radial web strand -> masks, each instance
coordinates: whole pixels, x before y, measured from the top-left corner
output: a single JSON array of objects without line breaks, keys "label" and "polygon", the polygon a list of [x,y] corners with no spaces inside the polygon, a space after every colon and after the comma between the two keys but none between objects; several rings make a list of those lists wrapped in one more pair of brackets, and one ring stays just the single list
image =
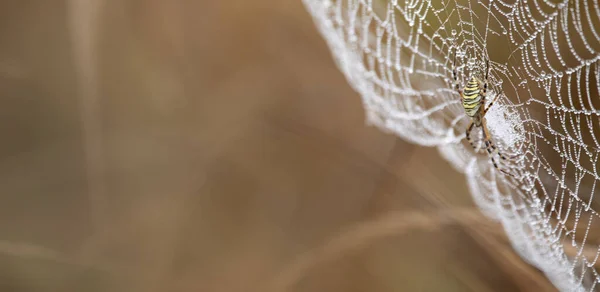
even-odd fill
[{"label": "radial web strand", "polygon": [[[597,291],[600,278],[596,268],[600,266],[600,202],[595,193],[599,190],[600,115],[600,6],[596,0],[555,1],[547,0],[431,0],[303,0],[328,44],[339,67],[355,90],[361,94],[368,122],[417,144],[437,147],[442,155],[458,170],[466,175],[474,200],[486,214],[502,223],[515,249],[524,259],[544,272],[556,287],[563,291]],[[486,102],[498,98],[485,117],[492,141],[507,159],[501,159],[497,153],[487,156],[481,128],[475,128],[472,133],[474,148],[464,138],[470,119],[465,115],[452,73],[455,68],[461,88],[472,76],[484,81],[487,62],[490,66]],[[498,168],[493,167],[491,157],[495,157]]]}]

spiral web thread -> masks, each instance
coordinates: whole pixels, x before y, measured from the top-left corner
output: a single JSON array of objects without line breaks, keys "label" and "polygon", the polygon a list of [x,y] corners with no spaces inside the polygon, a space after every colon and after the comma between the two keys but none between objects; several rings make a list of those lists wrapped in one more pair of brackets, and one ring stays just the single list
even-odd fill
[{"label": "spiral web thread", "polygon": [[[580,0],[556,2],[545,0],[482,0],[478,1],[442,0],[303,0],[332,51],[338,65],[356,91],[361,94],[368,122],[417,144],[438,147],[441,154],[466,176],[475,202],[486,214],[502,223],[515,249],[524,259],[544,272],[560,291],[596,291],[600,280],[596,267],[600,265],[600,233],[599,202],[595,195],[599,181],[600,129],[600,7],[597,0]],[[484,81],[487,59],[489,71],[487,103],[500,96],[485,117],[492,139],[506,159],[492,155],[506,174],[495,168],[483,146],[481,128],[475,128],[472,133],[475,149],[465,142],[465,131],[469,122],[453,84],[452,70],[456,68],[461,88],[472,75]]]}]

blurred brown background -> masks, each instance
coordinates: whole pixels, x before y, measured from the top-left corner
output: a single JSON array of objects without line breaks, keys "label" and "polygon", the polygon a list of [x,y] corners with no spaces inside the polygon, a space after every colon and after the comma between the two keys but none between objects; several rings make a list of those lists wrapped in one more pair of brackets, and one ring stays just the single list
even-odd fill
[{"label": "blurred brown background", "polygon": [[439,157],[436,150],[411,145],[365,124],[360,97],[349,87],[300,1],[189,1],[135,0],[121,1],[67,1],[3,1],[0,6],[0,87],[2,91],[0,162],[0,291],[553,291],[544,277],[513,253],[498,225],[485,219],[472,204],[464,178]]}]

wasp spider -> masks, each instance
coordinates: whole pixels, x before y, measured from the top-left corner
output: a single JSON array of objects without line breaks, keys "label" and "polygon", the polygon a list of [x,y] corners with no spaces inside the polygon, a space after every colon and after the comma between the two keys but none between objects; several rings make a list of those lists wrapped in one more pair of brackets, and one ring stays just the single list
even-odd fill
[{"label": "wasp spider", "polygon": [[470,134],[474,127],[481,128],[486,149],[495,168],[506,174],[511,175],[507,172],[499,168],[494,158],[494,154],[498,154],[501,159],[506,160],[506,157],[501,153],[499,151],[492,141],[488,128],[487,128],[485,116],[488,111],[495,102],[499,98],[500,94],[496,95],[490,104],[485,108],[486,96],[488,87],[489,67],[489,60],[486,60],[485,77],[485,81],[483,82],[473,75],[461,90],[457,74],[456,63],[456,56],[454,56],[453,73],[453,77],[456,89],[460,96],[462,105],[465,111],[466,115],[470,118],[470,122],[466,130],[466,137],[473,148],[476,148],[471,138]]}]

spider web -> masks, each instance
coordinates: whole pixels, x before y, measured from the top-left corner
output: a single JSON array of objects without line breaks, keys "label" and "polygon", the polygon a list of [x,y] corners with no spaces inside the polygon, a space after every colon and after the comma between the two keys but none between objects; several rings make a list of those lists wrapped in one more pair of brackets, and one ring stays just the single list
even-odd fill
[{"label": "spider web", "polygon": [[[596,291],[600,278],[596,270],[600,254],[599,202],[594,196],[599,180],[600,122],[600,8],[597,0],[554,1],[546,0],[482,0],[478,1],[448,0],[429,1],[419,0],[303,0],[332,51],[338,65],[356,91],[361,94],[368,122],[417,144],[438,147],[441,154],[466,176],[475,202],[486,214],[502,223],[514,248],[524,259],[544,272],[556,287],[563,291]],[[452,70],[456,67],[461,87],[472,75],[484,81],[486,59],[490,64],[487,101],[500,97],[485,117],[492,139],[506,159],[495,158],[501,168],[512,175],[507,175],[494,168],[482,145],[481,128],[474,128],[475,151],[465,140],[465,130],[470,120],[464,113],[458,94],[453,88]]]}]

